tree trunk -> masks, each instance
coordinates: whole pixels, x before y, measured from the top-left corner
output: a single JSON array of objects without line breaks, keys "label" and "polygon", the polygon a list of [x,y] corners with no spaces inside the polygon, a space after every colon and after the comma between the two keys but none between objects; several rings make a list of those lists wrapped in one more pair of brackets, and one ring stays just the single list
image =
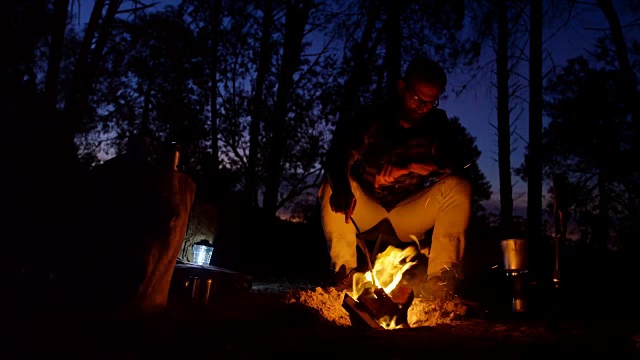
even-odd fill
[{"label": "tree trunk", "polygon": [[142,136],[148,135],[150,127],[150,121],[151,123],[150,116],[151,111],[152,91],[152,86],[147,84],[144,93],[143,107],[141,117],[139,132]]},{"label": "tree trunk", "polygon": [[96,79],[97,70],[103,58],[103,52],[111,32],[111,26],[123,0],[113,0],[109,2],[104,16],[101,15],[105,5],[105,0],[96,0],[83,40],[82,46],[76,62],[75,69],[71,83],[70,90],[65,100],[64,114],[72,124],[72,130],[74,134],[80,131],[83,118],[86,114],[88,100],[93,84]]},{"label": "tree trunk", "polygon": [[77,120],[81,120],[86,115],[84,109],[87,109],[89,96],[97,75],[98,69],[103,59],[103,53],[111,33],[112,25],[123,0],[110,0],[106,12],[98,29],[95,42],[89,59],[86,77],[81,83],[80,93],[79,93],[77,106],[79,111]]},{"label": "tree trunk", "polygon": [[66,30],[69,4],[69,0],[55,0],[54,5],[53,22],[51,40],[49,48],[49,57],[47,67],[47,71],[45,83],[45,91],[47,99],[47,105],[51,111],[55,111],[57,103],[60,66],[62,59],[64,43],[64,39]]},{"label": "tree trunk", "polygon": [[[597,4],[603,13],[609,25],[611,40],[614,46],[624,92],[624,103],[627,110],[630,113],[634,128],[634,140],[632,140],[632,150],[636,157],[640,152],[640,106],[640,95],[637,90],[638,78],[632,67],[629,57],[629,52],[628,48],[618,14],[611,0],[597,0]],[[599,226],[601,233],[596,237],[596,241],[602,241],[598,246],[605,250],[608,243],[608,226],[609,220],[607,210],[610,205],[611,201],[605,185],[610,173],[607,171],[604,181],[600,180],[601,186],[599,186],[600,192],[599,217]],[[630,170],[637,175],[640,170],[637,164]]]},{"label": "tree trunk", "polygon": [[528,180],[527,187],[527,216],[529,241],[533,248],[540,245],[542,229],[542,165],[541,154],[542,140],[541,136],[542,130],[542,1],[530,1],[530,51],[529,74],[529,136],[527,156],[527,176]]},{"label": "tree trunk", "polygon": [[360,90],[366,81],[368,74],[370,74],[370,66],[367,66],[371,61],[367,54],[375,49],[369,49],[369,44],[371,43],[376,23],[380,16],[380,8],[372,4],[367,12],[366,23],[363,29],[360,40],[354,45],[350,52],[350,55],[347,61],[350,65],[345,66],[349,71],[349,75],[344,84],[340,106],[340,113],[337,126],[341,126],[340,123],[349,120],[351,111],[359,104],[359,98]]},{"label": "tree trunk", "polygon": [[299,66],[305,27],[307,23],[311,9],[315,5],[313,1],[288,1],[286,7],[286,14],[282,61],[279,73],[274,115],[272,120],[270,155],[268,161],[268,173],[263,205],[266,216],[275,216],[280,206],[278,199],[283,170],[281,162],[285,147],[285,135],[289,96],[293,87],[294,75]]},{"label": "tree trunk", "polygon": [[400,19],[404,6],[404,1],[400,0],[385,0],[387,16],[384,29],[386,44],[384,63],[384,67],[387,74],[387,82],[385,88],[385,98],[394,97],[397,92],[397,84],[401,77],[401,50],[402,36]]},{"label": "tree trunk", "polygon": [[106,0],[96,0],[83,36],[83,40],[77,57],[75,61],[75,65],[69,89],[65,97],[65,101],[64,112],[66,117],[73,123],[72,127],[76,127],[80,117],[77,113],[77,109],[79,102],[80,92],[84,89],[83,82],[87,81],[90,55],[96,33],[98,29],[100,21]]},{"label": "tree trunk", "polygon": [[273,12],[271,0],[266,0],[264,3],[262,30],[260,45],[260,52],[256,76],[256,82],[252,104],[252,116],[249,131],[249,144],[250,144],[246,175],[245,198],[247,209],[258,208],[257,192],[258,194],[257,173],[257,169],[259,145],[259,136],[263,114],[264,86],[268,73],[271,60],[272,50],[271,42],[272,38]]},{"label": "tree trunk", "polygon": [[259,235],[259,212],[258,193],[259,189],[257,169],[258,169],[258,153],[260,150],[259,136],[264,114],[264,88],[266,80],[269,75],[269,68],[273,51],[272,46],[273,4],[271,0],[265,0],[263,9],[262,30],[260,45],[255,87],[252,102],[251,115],[251,119],[249,127],[249,152],[246,171],[243,205],[247,214],[246,218],[247,224],[241,228],[247,232],[243,235],[247,237],[250,243],[256,243]]},{"label": "tree trunk", "polygon": [[[52,22],[51,41],[49,47],[49,56],[45,81],[46,115],[44,119],[44,128],[39,128],[39,136],[36,141],[50,158],[42,166],[75,166],[77,155],[77,149],[75,143],[75,134],[72,121],[59,115],[57,107],[60,70],[64,49],[64,41],[67,23],[69,0],[57,0],[53,3],[54,9]],[[69,171],[70,168],[63,167]]]},{"label": "tree trunk", "polygon": [[511,166],[510,158],[511,154],[511,140],[509,97],[508,43],[509,37],[508,17],[506,0],[498,0],[498,28],[497,55],[496,63],[497,67],[497,116],[499,176],[500,198],[500,221],[504,229],[510,229],[512,225],[513,202],[512,193]]},{"label": "tree trunk", "polygon": [[217,86],[218,78],[217,78],[219,59],[218,51],[219,39],[219,31],[221,19],[221,0],[215,0],[210,13],[211,19],[211,24],[210,67],[209,71],[210,75],[210,112],[211,134],[211,140],[212,162],[211,167],[213,174],[213,178],[217,180],[220,165],[219,156],[219,152],[218,137],[219,133],[218,122],[218,116],[219,116],[217,104],[218,96]]},{"label": "tree trunk", "polygon": [[[635,143],[637,147],[640,142],[640,95],[636,89],[638,83],[638,79],[631,65],[628,48],[624,35],[618,14],[611,0],[598,0],[597,3],[608,22],[611,35],[611,40],[615,48],[615,53],[621,75],[622,85],[624,88],[625,100],[624,98],[625,105],[632,116],[635,132]],[[640,152],[637,148],[636,151]]]},{"label": "tree trunk", "polygon": [[598,0],[597,2],[604,15],[608,22],[611,35],[611,40],[615,48],[615,53],[619,68],[625,81],[624,85],[629,94],[635,93],[635,86],[637,79],[635,72],[634,72],[629,58],[628,49],[618,14],[611,0]]},{"label": "tree trunk", "polygon": [[596,215],[596,223],[593,227],[594,231],[591,239],[593,248],[595,248],[597,253],[602,257],[606,252],[609,241],[609,210],[611,203],[609,193],[607,189],[608,179],[608,172],[606,169],[606,165],[601,165],[599,173],[597,186],[599,195],[597,207],[598,211]]}]

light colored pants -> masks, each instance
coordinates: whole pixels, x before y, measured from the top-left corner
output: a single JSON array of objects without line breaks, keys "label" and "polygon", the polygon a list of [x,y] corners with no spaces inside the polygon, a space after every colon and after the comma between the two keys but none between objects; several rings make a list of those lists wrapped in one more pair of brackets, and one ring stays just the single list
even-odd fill
[{"label": "light colored pants", "polygon": [[[390,221],[399,239],[404,242],[416,242],[411,238],[411,234],[421,241],[427,230],[433,229],[431,247],[426,254],[429,258],[427,272],[427,276],[439,275],[441,269],[447,267],[456,269],[458,276],[462,278],[462,265],[465,243],[465,235],[469,222],[471,207],[471,184],[466,180],[456,176],[446,176],[436,183],[402,202],[400,205],[388,212],[379,204],[364,194],[359,185],[351,178],[351,187],[356,199],[356,206],[352,217],[362,233],[386,218]],[[326,180],[319,191],[321,206],[322,223],[331,260],[331,267],[336,271],[343,263],[348,271],[357,266],[356,229],[353,223],[345,223],[344,214],[334,213],[331,209],[329,201],[332,189]]]}]

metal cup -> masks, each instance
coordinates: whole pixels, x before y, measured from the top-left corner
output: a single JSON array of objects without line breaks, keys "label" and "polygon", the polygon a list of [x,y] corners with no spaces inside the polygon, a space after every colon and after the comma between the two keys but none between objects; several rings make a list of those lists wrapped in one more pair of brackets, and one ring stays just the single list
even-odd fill
[{"label": "metal cup", "polygon": [[510,272],[512,271],[521,272],[528,270],[527,255],[527,245],[525,239],[506,239],[501,241],[504,264],[505,271]]},{"label": "metal cup", "polygon": [[192,302],[202,304],[208,304],[211,290],[212,283],[212,279],[208,279],[204,278],[194,277],[192,280],[192,289],[191,298]]},{"label": "metal cup", "polygon": [[511,282],[511,311],[517,313],[526,312],[528,307],[528,303],[526,274],[513,272],[511,274],[507,274]]},{"label": "metal cup", "polygon": [[527,311],[527,304],[526,273],[528,272],[527,253],[527,242],[523,239],[506,239],[501,241],[501,245],[503,254],[504,267],[506,274],[510,281],[511,295],[511,312],[520,313]]}]

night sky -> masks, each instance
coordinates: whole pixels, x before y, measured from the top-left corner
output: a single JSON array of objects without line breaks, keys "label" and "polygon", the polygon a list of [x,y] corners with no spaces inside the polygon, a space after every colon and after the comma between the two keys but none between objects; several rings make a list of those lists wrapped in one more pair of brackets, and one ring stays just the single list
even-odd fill
[{"label": "night sky", "polygon": [[[495,89],[491,87],[491,81],[495,82],[489,74],[469,87],[466,92],[459,97],[441,101],[441,106],[452,116],[459,116],[461,122],[476,139],[476,143],[482,154],[479,160],[479,166],[492,184],[492,200],[488,205],[497,207],[499,202],[499,169],[497,161],[497,136],[495,128],[497,121]],[[604,17],[598,8],[592,5],[591,9],[584,7],[578,17],[557,34],[551,34],[551,30],[543,28],[543,75],[553,66],[562,67],[568,59],[582,55],[595,65],[595,60],[584,49],[592,49],[597,37],[604,33],[599,30],[608,28]],[[516,176],[512,177],[514,208],[514,215],[526,215],[527,184]],[[524,139],[528,139],[528,105],[520,101],[516,106],[523,111],[515,123],[517,133]],[[511,157],[511,168],[517,167],[523,162],[526,144],[521,138],[513,138],[515,150]],[[622,1],[614,1],[623,25],[630,20],[622,5]],[[483,52],[482,64],[494,61],[494,56],[490,48],[484,47]],[[451,74],[451,83],[463,82],[467,74]],[[523,63],[519,68],[523,76],[528,76],[528,63]],[[549,121],[543,118],[543,126]],[[516,109],[513,114],[520,113]],[[512,114],[511,122],[515,120]],[[544,187],[543,194],[547,193]]]},{"label": "night sky", "polygon": [[[447,111],[450,117],[459,117],[461,122],[476,139],[476,143],[482,154],[479,159],[479,165],[492,186],[492,199],[485,204],[490,211],[497,212],[499,205],[499,170],[497,161],[496,106],[496,93],[491,84],[495,82],[489,69],[487,73],[470,83],[464,93],[457,97],[451,92],[441,100],[440,107]],[[607,27],[605,18],[597,7],[583,4],[575,13],[575,18],[560,31],[554,28],[543,28],[543,74],[553,66],[562,67],[568,59],[581,55],[585,56],[590,62],[595,63],[593,57],[588,54],[586,50],[592,49],[597,37],[602,35]],[[519,102],[510,104],[518,108],[512,112],[511,122],[515,121],[516,131],[519,136],[512,139],[514,151],[511,157],[511,168],[519,167],[523,160],[526,144],[522,139],[528,139],[528,105],[522,101],[511,99]],[[514,175],[512,179],[514,206],[514,215],[526,215],[527,191],[527,184]],[[449,73],[449,89],[467,83],[468,70],[462,68]],[[74,23],[86,24],[93,5],[93,0],[80,0],[81,17]],[[631,16],[626,13],[622,0],[614,0],[615,5],[623,25],[630,22]],[[480,64],[490,66],[495,57],[489,46],[485,44]],[[163,6],[180,3],[180,0],[162,0],[158,6],[159,11]],[[525,61],[520,67],[520,72],[524,77],[528,76],[528,65]],[[517,113],[521,113],[517,121],[515,117]],[[543,119],[543,125],[547,123],[547,119]],[[545,187],[542,194],[547,193]],[[626,37],[632,36],[627,32]],[[554,22],[559,25],[560,20]]]}]

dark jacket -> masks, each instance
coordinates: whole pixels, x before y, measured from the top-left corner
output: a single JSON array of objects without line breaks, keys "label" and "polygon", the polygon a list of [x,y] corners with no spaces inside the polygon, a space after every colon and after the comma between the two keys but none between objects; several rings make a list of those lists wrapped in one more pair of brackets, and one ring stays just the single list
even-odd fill
[{"label": "dark jacket", "polygon": [[[362,111],[343,122],[336,129],[324,165],[325,173],[334,189],[344,189],[350,186],[349,175],[356,181],[367,195],[376,200],[388,210],[394,207],[401,201],[428,186],[448,174],[463,174],[465,166],[471,162],[470,155],[457,140],[460,135],[449,119],[445,111],[436,108],[425,114],[421,122],[417,125],[407,129],[401,127],[395,117],[395,112],[390,113],[377,107]],[[405,174],[392,183],[375,188],[374,183],[375,177],[386,163],[402,167],[412,163],[435,164],[440,171],[425,176],[413,173]]]}]

